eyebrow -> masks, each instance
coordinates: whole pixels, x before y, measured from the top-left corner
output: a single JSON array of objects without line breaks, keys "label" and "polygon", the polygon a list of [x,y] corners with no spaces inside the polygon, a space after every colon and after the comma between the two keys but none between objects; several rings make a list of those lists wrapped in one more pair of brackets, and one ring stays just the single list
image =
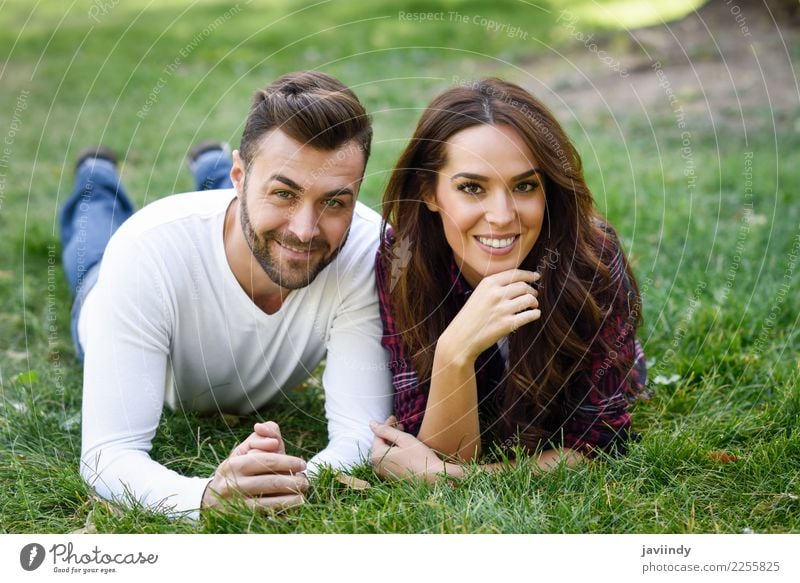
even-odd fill
[{"label": "eyebrow", "polygon": [[305,192],[305,189],[297,183],[289,178],[283,175],[279,174],[273,174],[264,184],[265,187],[269,182],[278,181],[300,192]]},{"label": "eyebrow", "polygon": [[[488,181],[489,178],[481,175],[464,172],[455,174],[451,178],[451,182],[459,178],[466,178],[481,181]],[[511,178],[511,182],[515,182],[536,174],[537,172],[541,172],[539,168],[533,168]]]},{"label": "eyebrow", "polygon": [[[265,182],[265,186],[273,181],[278,181],[301,193],[305,193],[305,189],[293,180],[281,174],[274,174]],[[341,188],[333,189],[323,194],[323,198],[337,197],[342,196],[354,196],[354,193],[350,187],[343,187]]]},{"label": "eyebrow", "polygon": [[336,189],[326,192],[323,196],[323,198],[337,197],[342,196],[354,196],[353,191],[347,187]]}]

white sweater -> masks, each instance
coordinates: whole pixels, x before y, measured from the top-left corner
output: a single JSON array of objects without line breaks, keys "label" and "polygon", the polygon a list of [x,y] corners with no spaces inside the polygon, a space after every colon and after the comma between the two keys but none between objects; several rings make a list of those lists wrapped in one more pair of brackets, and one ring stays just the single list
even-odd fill
[{"label": "white sweater", "polygon": [[221,190],[174,195],[151,204],[133,215],[112,237],[102,261],[98,282],[86,299],[79,321],[79,338],[85,351],[81,475],[104,498],[125,499],[129,494],[146,506],[196,517],[209,477],[184,477],[151,459],[149,454],[165,401],[172,409],[204,412],[253,413],[277,395],[305,381],[328,353],[323,378],[329,445],[307,463],[311,473],[322,463],[344,468],[364,460],[372,442],[369,419],[384,420],[391,412],[391,383],[386,354],[380,343],[382,331],[373,268],[380,230],[380,215],[358,202],[348,239],[338,257],[319,274],[309,286],[291,292],[277,313],[269,315],[260,310],[240,287],[227,262],[223,244],[223,219],[235,191]]}]

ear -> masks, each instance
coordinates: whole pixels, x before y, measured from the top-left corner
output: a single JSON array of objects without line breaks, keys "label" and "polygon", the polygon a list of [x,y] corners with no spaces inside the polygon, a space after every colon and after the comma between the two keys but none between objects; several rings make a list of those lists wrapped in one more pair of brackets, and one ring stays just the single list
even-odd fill
[{"label": "ear", "polygon": [[423,201],[428,209],[432,212],[436,213],[439,212],[438,203],[437,205],[435,194],[427,194],[423,196]]},{"label": "ear", "polygon": [[244,180],[246,172],[246,168],[238,150],[234,150],[232,153],[233,164],[230,171],[230,177],[238,196],[244,196]]}]

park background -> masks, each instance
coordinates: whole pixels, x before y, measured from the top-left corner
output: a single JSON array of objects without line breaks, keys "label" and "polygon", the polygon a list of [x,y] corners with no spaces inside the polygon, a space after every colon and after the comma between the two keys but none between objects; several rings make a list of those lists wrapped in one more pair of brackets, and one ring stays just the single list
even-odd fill
[{"label": "park background", "polygon": [[[800,531],[800,369],[796,286],[800,277],[800,94],[796,67],[800,54],[797,2],[741,0],[677,1],[587,0],[295,1],[76,0],[72,2],[5,0],[0,5],[0,483],[0,532],[606,532],[744,533]],[[174,522],[141,508],[122,510],[97,500],[79,477],[81,377],[69,336],[70,303],[61,267],[55,213],[71,189],[74,157],[85,146],[103,142],[121,154],[121,176],[137,206],[193,187],[183,157],[200,139],[217,138],[237,145],[252,92],[287,71],[315,68],[337,76],[354,89],[374,117],[375,140],[361,199],[377,209],[388,173],[426,103],[443,88],[487,76],[500,76],[526,86],[552,108],[575,141],[598,206],[620,233],[642,290],[645,322],[639,333],[650,364],[649,399],[636,403],[633,422],[642,437],[624,458],[595,460],[576,469],[535,476],[524,463],[496,475],[474,473],[457,485],[382,484],[366,465],[355,472],[372,487],[351,490],[326,474],[314,485],[306,506],[277,516],[211,512],[198,523]],[[291,453],[308,458],[326,442],[321,385],[314,379],[250,419],[165,412],[152,455],[179,472],[207,476],[260,417],[279,421]]]}]

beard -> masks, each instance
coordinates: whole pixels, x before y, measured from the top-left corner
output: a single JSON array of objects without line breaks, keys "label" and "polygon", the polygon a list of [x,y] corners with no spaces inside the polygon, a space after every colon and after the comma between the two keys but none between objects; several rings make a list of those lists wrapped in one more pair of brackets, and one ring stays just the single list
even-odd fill
[{"label": "beard", "polygon": [[[322,237],[315,238],[308,242],[303,242],[287,231],[281,232],[274,230],[258,233],[253,227],[250,219],[246,201],[247,186],[245,178],[244,189],[245,194],[240,198],[241,210],[241,225],[245,239],[254,257],[268,277],[281,288],[293,290],[308,286],[324,268],[328,266],[338,255],[345,243],[349,234],[349,228],[337,249],[332,250],[327,240]],[[310,253],[307,260],[279,259],[270,249],[276,245],[283,245]]]}]

